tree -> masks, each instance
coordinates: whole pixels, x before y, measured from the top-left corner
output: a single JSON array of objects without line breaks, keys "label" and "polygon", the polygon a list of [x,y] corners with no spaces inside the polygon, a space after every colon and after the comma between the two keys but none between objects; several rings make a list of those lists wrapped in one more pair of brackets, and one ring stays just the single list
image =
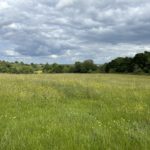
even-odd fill
[{"label": "tree", "polygon": [[98,69],[97,65],[94,64],[93,60],[86,60],[83,62],[75,62],[74,68],[74,72],[77,73],[89,73],[95,71],[96,71],[97,67]]},{"label": "tree", "polygon": [[147,59],[146,55],[142,53],[139,53],[138,55],[137,53],[133,59],[133,63],[137,65],[141,68],[143,69],[145,66],[148,60]]},{"label": "tree", "polygon": [[44,73],[49,73],[51,69],[51,67],[47,62],[43,67],[43,69],[42,69]]},{"label": "tree", "polygon": [[127,57],[123,58],[121,57],[119,57],[115,59],[110,62],[111,63],[105,64],[107,66],[105,68],[106,72],[117,72],[124,73],[127,72],[125,73],[132,72],[133,68],[132,70],[132,58]]},{"label": "tree", "polygon": [[82,73],[82,63],[80,62],[75,62],[74,68],[73,72],[74,70],[74,73]]},{"label": "tree", "polygon": [[63,66],[61,65],[57,65],[59,64],[56,63],[52,64],[51,68],[51,72],[54,73],[63,73]]},{"label": "tree", "polygon": [[85,60],[83,63],[83,68],[82,68],[84,71],[84,73],[89,73],[94,71],[98,68],[97,67],[94,63],[93,60]]}]

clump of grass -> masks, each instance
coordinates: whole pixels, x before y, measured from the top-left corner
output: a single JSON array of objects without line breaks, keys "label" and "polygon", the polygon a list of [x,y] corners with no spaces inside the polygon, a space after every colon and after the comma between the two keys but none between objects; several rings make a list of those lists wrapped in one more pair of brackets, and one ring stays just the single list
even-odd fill
[{"label": "clump of grass", "polygon": [[92,150],[106,149],[117,150],[115,149],[124,150],[128,149],[131,150],[135,149],[138,150],[150,150],[150,100],[150,76],[119,75],[109,74],[108,75],[92,74],[57,74],[45,75],[41,74],[27,75],[17,75],[1,74],[0,77],[0,150],[44,150],[48,149],[59,150],[57,149],[66,150]]}]

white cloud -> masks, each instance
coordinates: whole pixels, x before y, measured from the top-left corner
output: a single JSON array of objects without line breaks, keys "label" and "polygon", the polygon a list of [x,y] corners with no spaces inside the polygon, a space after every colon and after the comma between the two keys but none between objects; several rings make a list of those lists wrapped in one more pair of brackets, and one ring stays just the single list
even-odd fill
[{"label": "white cloud", "polygon": [[56,6],[56,7],[60,9],[61,8],[67,7],[72,5],[74,2],[74,0],[59,0],[59,1]]},{"label": "white cloud", "polygon": [[49,57],[55,59],[59,57],[60,56],[56,55],[52,54],[54,55],[49,55]]},{"label": "white cloud", "polygon": [[6,9],[10,7],[6,1],[2,0],[0,0],[0,10]]},{"label": "white cloud", "polygon": [[146,50],[150,50],[150,10],[150,0],[75,0],[13,0],[0,0],[0,59],[4,58],[7,59],[22,59],[26,61],[47,62],[52,62],[54,61],[62,63],[71,63],[76,60],[92,59],[99,63],[105,62],[112,58],[119,56],[128,56]]},{"label": "white cloud", "polygon": [[14,57],[21,55],[19,53],[13,50],[5,50],[4,52],[6,56],[16,56]]}]

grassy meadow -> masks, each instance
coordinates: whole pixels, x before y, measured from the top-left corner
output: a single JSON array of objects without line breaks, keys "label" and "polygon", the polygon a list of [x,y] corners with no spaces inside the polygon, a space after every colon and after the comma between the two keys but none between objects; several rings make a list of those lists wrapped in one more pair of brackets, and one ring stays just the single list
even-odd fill
[{"label": "grassy meadow", "polygon": [[150,150],[150,76],[121,75],[109,74],[44,74],[20,75],[0,74],[0,150]]}]

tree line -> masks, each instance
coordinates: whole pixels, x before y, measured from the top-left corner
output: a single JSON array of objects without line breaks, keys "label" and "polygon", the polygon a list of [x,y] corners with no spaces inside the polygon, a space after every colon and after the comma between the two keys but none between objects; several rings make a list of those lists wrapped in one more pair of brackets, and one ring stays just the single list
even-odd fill
[{"label": "tree line", "polygon": [[18,62],[18,61],[12,63],[10,62],[4,61],[0,61],[0,73],[10,73],[21,74],[21,73],[25,74],[29,74],[34,73],[39,70],[43,68],[42,67],[41,65],[30,63],[32,64],[26,64],[22,62]]},{"label": "tree line", "polygon": [[104,72],[109,73],[150,73],[150,52],[145,51],[144,53],[140,53],[136,54],[133,58],[129,57],[123,57],[125,58],[119,57],[117,58],[108,63],[107,63],[102,66],[104,70]]},{"label": "tree line", "polygon": [[146,73],[150,74],[150,52],[145,51],[144,53],[139,53],[137,54],[133,57],[119,57],[107,63],[100,65],[95,64],[93,60],[86,60],[82,62],[76,62],[73,64],[67,64],[69,65],[61,64],[56,64],[58,63],[50,64],[36,64],[32,63],[30,64],[26,64],[22,62],[17,62],[17,61],[12,63],[5,61],[0,61],[0,73],[14,73],[18,74],[22,73],[26,74],[35,73],[131,73],[142,74]]}]

